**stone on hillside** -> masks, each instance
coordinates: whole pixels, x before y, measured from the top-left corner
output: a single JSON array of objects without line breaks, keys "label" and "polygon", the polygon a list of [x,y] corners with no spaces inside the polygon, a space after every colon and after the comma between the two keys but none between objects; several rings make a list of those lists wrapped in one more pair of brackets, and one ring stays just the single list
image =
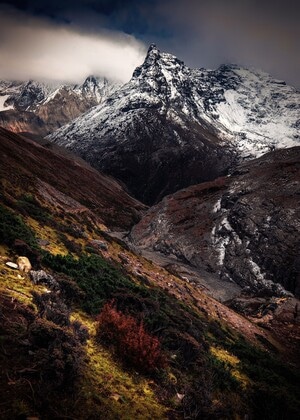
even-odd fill
[{"label": "stone on hillside", "polygon": [[108,247],[106,243],[100,240],[91,240],[90,243],[90,245],[100,250],[103,250],[107,251],[108,249]]},{"label": "stone on hillside", "polygon": [[19,268],[18,265],[12,262],[9,261],[5,263],[6,265],[7,266],[14,269],[18,269]]},{"label": "stone on hillside", "polygon": [[37,242],[39,246],[48,246],[50,243],[51,242],[46,239],[39,239],[41,238],[37,239]]},{"label": "stone on hillside", "polygon": [[19,256],[17,260],[18,267],[20,271],[22,271],[26,273],[28,273],[32,268],[31,264],[29,260],[26,256]]},{"label": "stone on hillside", "polygon": [[38,251],[34,249],[31,248],[27,243],[20,239],[16,239],[14,242],[13,247],[15,251],[18,255],[26,256],[30,261],[33,267],[35,268],[39,268],[40,266],[40,259],[41,259]]}]

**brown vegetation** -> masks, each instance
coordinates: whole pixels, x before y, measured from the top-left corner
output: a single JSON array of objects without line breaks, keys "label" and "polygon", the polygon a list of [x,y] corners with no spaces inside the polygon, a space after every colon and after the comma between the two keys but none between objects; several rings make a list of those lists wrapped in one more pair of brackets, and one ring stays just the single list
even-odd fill
[{"label": "brown vegetation", "polygon": [[97,329],[97,336],[100,341],[113,346],[117,354],[122,357],[122,360],[142,372],[148,373],[152,373],[158,369],[165,367],[166,360],[162,352],[160,343],[158,338],[153,336],[146,332],[143,322],[138,322],[136,319],[117,310],[112,300],[104,306],[98,318],[99,323]]}]

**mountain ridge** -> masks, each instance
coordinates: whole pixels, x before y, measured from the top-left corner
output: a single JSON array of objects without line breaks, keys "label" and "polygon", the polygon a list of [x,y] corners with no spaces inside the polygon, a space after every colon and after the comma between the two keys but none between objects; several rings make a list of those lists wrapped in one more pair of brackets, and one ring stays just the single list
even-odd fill
[{"label": "mountain ridge", "polygon": [[[19,188],[25,188],[36,197],[46,195],[48,199],[52,196],[53,205],[57,207],[56,212],[61,207],[60,201],[68,203],[70,200],[70,211],[90,217],[90,214],[86,205],[94,209],[94,213],[98,215],[100,223],[109,228],[118,230],[135,223],[139,218],[146,207],[128,195],[117,181],[97,171],[84,162],[70,154],[64,156],[59,149],[51,149],[6,130],[0,127],[1,169],[1,187],[2,195],[10,200],[9,184],[12,183],[12,189],[15,183],[19,184]],[[5,182],[6,178],[10,182]]]},{"label": "mountain ridge", "polygon": [[171,54],[160,52],[156,46],[151,45],[143,64],[134,71],[132,79],[111,95],[101,104],[75,121],[51,134],[48,139],[71,149],[96,167],[112,175],[125,183],[133,195],[148,204],[152,204],[158,201],[165,195],[192,184],[211,180],[229,172],[238,160],[253,158],[275,148],[288,147],[299,144],[298,126],[299,122],[300,95],[297,90],[261,72],[246,70],[236,66],[223,65],[216,70],[191,70],[181,61]]}]

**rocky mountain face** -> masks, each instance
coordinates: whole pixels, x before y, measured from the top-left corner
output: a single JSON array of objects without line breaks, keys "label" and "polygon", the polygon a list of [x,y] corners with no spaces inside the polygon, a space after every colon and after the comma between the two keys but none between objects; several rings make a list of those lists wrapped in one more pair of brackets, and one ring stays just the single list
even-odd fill
[{"label": "rocky mountain face", "polygon": [[1,180],[0,187],[2,202],[14,207],[17,202],[12,195],[12,191],[25,191],[41,203],[46,203],[52,206],[53,213],[65,213],[81,219],[86,223],[99,223],[111,229],[122,230],[130,227],[140,219],[142,213],[146,207],[125,193],[123,188],[116,181],[109,177],[101,174],[79,159],[71,155],[64,156],[63,151],[51,146],[49,147],[40,145],[30,140],[0,128],[0,170]]},{"label": "rocky mountain face", "polygon": [[104,98],[115,90],[119,84],[113,84],[105,79],[89,76],[82,85],[71,85],[51,86],[33,81],[26,82],[22,83],[18,82],[0,82],[0,126],[16,132],[27,132],[37,134],[44,136],[52,132],[73,120],[94,106],[102,102]]},{"label": "rocky mountain face", "polygon": [[130,237],[132,242],[140,248],[157,252],[173,257],[174,262],[183,261],[217,276],[224,282],[235,282],[245,290],[258,295],[286,295],[284,289],[300,297],[300,262],[299,257],[300,235],[300,212],[299,207],[300,185],[300,148],[296,147],[268,153],[259,158],[240,165],[231,176],[219,178],[213,181],[192,186],[166,197],[157,205],[151,208],[131,232]]},{"label": "rocky mountain face", "polygon": [[74,122],[60,129],[48,137],[50,140],[71,149],[96,167],[122,180],[136,197],[147,203],[156,202],[167,194],[189,185],[214,179],[218,176],[226,174],[238,159],[258,156],[275,148],[287,147],[299,144],[299,92],[264,73],[245,69],[234,65],[221,67],[216,70],[192,70],[174,56],[160,51],[152,44],[143,64],[134,71],[132,79],[111,95],[100,105]]},{"label": "rocky mountain face", "polygon": [[99,169],[123,181],[135,196],[148,203],[159,200],[162,196],[184,186],[214,178],[227,170],[234,158],[233,154],[224,148],[212,125],[196,118],[190,118],[198,111],[193,109],[193,102],[191,96],[191,86],[188,82],[189,69],[175,57],[169,54],[162,54],[152,45],[142,66],[136,69],[130,82],[119,89],[98,107],[74,123],[51,135],[48,139],[69,148]]},{"label": "rocky mountain face", "polygon": [[[51,92],[51,87],[44,84],[33,81],[29,81],[22,84],[16,92],[8,97],[5,102],[3,106],[11,106],[17,110],[22,111],[29,111],[35,109],[40,102],[44,101]],[[6,93],[6,91],[3,92]]]}]

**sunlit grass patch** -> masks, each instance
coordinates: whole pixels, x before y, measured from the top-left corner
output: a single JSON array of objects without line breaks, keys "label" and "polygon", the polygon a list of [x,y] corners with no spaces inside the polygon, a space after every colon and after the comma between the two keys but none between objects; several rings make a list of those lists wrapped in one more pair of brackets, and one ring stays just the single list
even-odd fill
[{"label": "sunlit grass patch", "polygon": [[28,274],[21,273],[19,270],[9,268],[3,263],[5,262],[0,262],[0,290],[7,295],[9,295],[13,298],[17,299],[21,302],[27,305],[32,304],[32,296],[31,292],[34,290],[41,293],[45,292],[45,287],[41,285],[34,285],[31,281]]},{"label": "sunlit grass patch", "polygon": [[124,370],[106,349],[95,342],[96,322],[90,317],[80,311],[72,314],[71,319],[80,321],[89,329],[90,338],[86,343],[87,365],[80,386],[81,389],[78,404],[82,398],[88,411],[91,407],[91,413],[98,409],[99,415],[106,413],[107,418],[112,419],[116,418],[121,419],[162,419],[167,418],[167,409],[159,401],[152,388],[153,382],[141,376],[134,371],[130,373]]},{"label": "sunlit grass patch", "polygon": [[223,362],[225,367],[229,370],[232,377],[236,379],[243,388],[245,388],[250,385],[251,381],[250,380],[245,374],[240,371],[240,361],[237,357],[226,350],[219,347],[210,346],[210,353],[220,361]]}]

